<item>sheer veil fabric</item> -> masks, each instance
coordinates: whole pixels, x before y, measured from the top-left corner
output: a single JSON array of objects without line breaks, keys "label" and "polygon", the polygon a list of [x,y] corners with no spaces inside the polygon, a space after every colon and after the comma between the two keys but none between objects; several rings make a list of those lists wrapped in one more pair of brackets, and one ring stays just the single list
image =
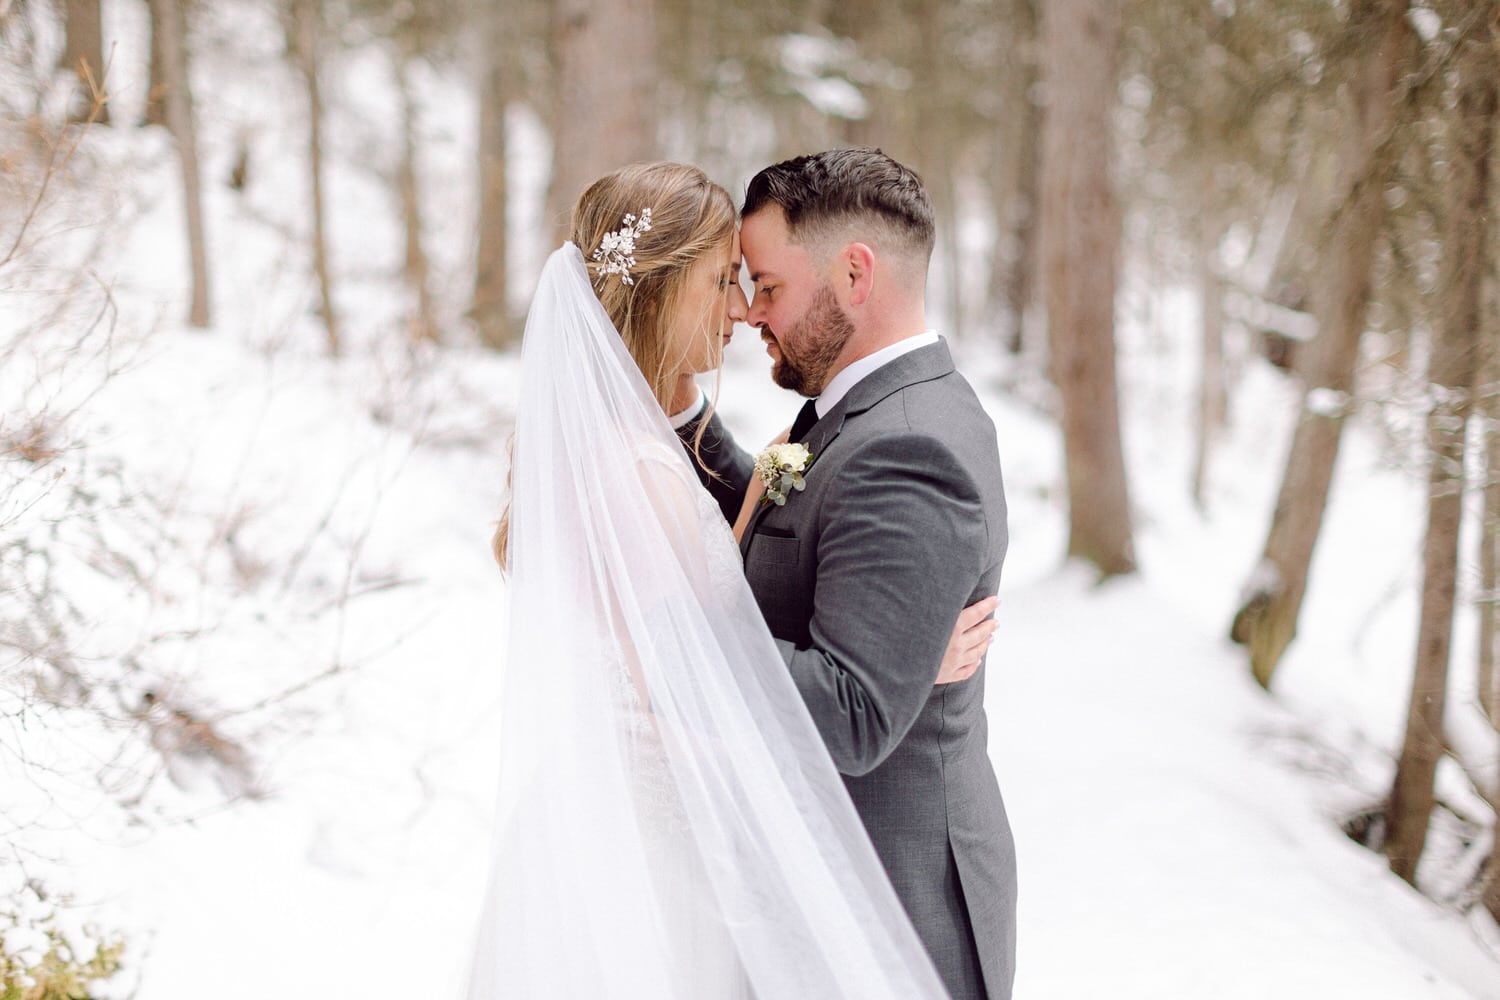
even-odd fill
[{"label": "sheer veil fabric", "polygon": [[511,633],[501,722],[502,772],[493,861],[469,984],[469,1000],[508,998],[838,1000],[942,998],[947,996],[884,873],[743,579],[736,544],[593,291],[581,251],[567,242],[545,264],[526,327],[514,450],[510,562]]}]

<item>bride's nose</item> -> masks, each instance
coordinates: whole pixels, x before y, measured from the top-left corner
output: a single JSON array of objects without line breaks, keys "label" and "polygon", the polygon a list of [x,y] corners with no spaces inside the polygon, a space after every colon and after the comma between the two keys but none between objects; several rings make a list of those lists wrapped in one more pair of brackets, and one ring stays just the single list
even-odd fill
[{"label": "bride's nose", "polygon": [[733,322],[746,322],[749,310],[748,300],[742,288],[737,283],[731,290],[729,295],[728,316]]}]

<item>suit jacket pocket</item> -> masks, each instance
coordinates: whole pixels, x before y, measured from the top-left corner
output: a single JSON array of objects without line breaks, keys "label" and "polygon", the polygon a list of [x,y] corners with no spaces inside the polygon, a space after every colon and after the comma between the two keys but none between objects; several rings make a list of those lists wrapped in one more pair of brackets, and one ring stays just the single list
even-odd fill
[{"label": "suit jacket pocket", "polygon": [[768,626],[775,637],[797,644],[807,643],[811,592],[805,576],[809,569],[801,560],[801,539],[789,535],[773,534],[757,531],[752,538],[745,560],[745,573]]},{"label": "suit jacket pocket", "polygon": [[794,536],[783,536],[762,531],[757,531],[751,541],[749,559],[755,561],[763,561],[770,564],[787,565],[794,565],[800,561],[801,540]]}]

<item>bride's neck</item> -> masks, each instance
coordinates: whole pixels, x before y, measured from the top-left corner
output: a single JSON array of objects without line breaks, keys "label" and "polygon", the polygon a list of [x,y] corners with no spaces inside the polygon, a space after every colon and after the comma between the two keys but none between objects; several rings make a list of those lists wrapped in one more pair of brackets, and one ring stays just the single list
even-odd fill
[{"label": "bride's neck", "polygon": [[678,376],[670,404],[667,409],[668,416],[680,413],[686,410],[697,400],[699,390],[693,375],[689,373],[685,373]]}]

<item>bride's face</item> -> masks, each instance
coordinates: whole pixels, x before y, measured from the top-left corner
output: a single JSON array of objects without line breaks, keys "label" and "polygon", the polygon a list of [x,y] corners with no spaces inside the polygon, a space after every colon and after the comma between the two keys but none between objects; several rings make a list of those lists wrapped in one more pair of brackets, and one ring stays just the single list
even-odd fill
[{"label": "bride's face", "polygon": [[716,369],[721,365],[723,349],[730,341],[735,323],[745,321],[748,311],[748,301],[739,283],[741,256],[738,232],[722,251],[705,254],[689,270],[676,315],[670,329],[673,357],[682,358],[681,373],[695,374]]}]

